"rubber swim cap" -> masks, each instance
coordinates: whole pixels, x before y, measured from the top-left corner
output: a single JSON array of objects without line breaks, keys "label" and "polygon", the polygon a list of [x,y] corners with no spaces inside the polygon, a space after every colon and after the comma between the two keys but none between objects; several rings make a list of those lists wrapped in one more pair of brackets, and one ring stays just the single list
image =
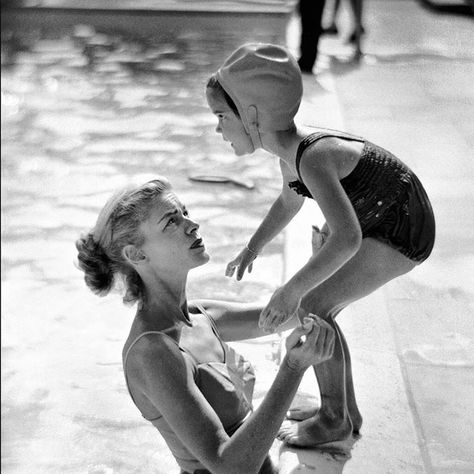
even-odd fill
[{"label": "rubber swim cap", "polygon": [[269,132],[289,129],[299,108],[302,96],[302,79],[299,67],[294,57],[283,47],[271,44],[257,43],[248,43],[235,50],[219,69],[216,74],[218,81],[235,103],[246,130],[251,136],[254,146],[262,146],[259,132]]}]

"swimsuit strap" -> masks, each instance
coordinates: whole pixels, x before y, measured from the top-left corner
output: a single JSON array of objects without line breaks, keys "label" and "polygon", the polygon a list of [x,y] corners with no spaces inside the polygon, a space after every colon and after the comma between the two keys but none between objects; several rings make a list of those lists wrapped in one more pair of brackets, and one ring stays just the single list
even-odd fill
[{"label": "swimsuit strap", "polygon": [[216,324],[214,320],[205,309],[202,305],[198,303],[194,303],[194,304],[199,311],[205,316],[206,316],[210,323],[214,332],[215,332],[219,339],[221,338],[218,335],[218,330]]},{"label": "swimsuit strap", "polygon": [[199,311],[205,316],[206,316],[217,339],[218,339],[221,346],[223,350],[224,356],[224,364],[227,360],[227,352],[228,347],[225,343],[221,338],[216,324],[214,320],[210,314],[206,311],[202,305],[198,303],[194,303],[194,304]]},{"label": "swimsuit strap", "polygon": [[[124,359],[124,368],[126,367],[127,359],[131,349],[136,342],[141,338],[146,335],[151,334],[157,334],[164,335],[175,343],[180,350],[190,356],[190,357],[197,366],[199,363],[195,356],[189,351],[179,345],[177,341],[172,338],[164,331],[147,331],[142,333],[133,340],[126,352]],[[126,371],[125,374],[126,377]]]},{"label": "swimsuit strap", "polygon": [[311,145],[323,138],[329,137],[333,137],[351,140],[364,142],[365,140],[363,138],[343,132],[335,130],[329,129],[324,129],[324,131],[319,131],[311,134],[305,137],[300,143],[297,150],[296,159],[295,165],[298,176],[300,182],[303,183],[303,180],[300,173],[300,162],[303,154],[306,149]]},{"label": "swimsuit strap", "polygon": [[132,342],[127,350],[125,355],[124,358],[124,366],[126,366],[127,360],[130,352],[132,348],[136,343],[139,339],[146,335],[151,334],[164,334],[163,332],[159,331],[146,331],[137,336]]}]

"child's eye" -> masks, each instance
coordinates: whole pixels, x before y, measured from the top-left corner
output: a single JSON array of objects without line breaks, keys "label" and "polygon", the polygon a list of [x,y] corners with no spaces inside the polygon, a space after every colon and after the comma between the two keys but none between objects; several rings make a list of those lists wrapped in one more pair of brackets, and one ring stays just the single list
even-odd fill
[{"label": "child's eye", "polygon": [[175,217],[171,217],[167,222],[166,226],[176,223],[176,219]]},{"label": "child's eye", "polygon": [[183,216],[188,217],[189,217],[189,212],[187,210],[183,210]]}]

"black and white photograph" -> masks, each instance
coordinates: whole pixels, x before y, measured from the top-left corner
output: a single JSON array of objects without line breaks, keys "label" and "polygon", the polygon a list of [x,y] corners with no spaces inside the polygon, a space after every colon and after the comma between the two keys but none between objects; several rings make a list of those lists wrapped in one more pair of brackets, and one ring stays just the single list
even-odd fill
[{"label": "black and white photograph", "polygon": [[1,0],[1,471],[6,474],[463,474],[474,472],[474,0]]}]

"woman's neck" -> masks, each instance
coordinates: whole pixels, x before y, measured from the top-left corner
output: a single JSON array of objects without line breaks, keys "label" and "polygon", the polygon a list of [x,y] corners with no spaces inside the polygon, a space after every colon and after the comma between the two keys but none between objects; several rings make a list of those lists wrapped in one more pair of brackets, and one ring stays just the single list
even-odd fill
[{"label": "woman's neck", "polygon": [[186,293],[186,279],[163,280],[154,278],[152,282],[148,280],[145,284],[144,296],[138,308],[138,313],[142,320],[146,320],[151,326],[156,326],[161,330],[174,327],[179,327],[183,325],[191,326],[188,311]]}]

